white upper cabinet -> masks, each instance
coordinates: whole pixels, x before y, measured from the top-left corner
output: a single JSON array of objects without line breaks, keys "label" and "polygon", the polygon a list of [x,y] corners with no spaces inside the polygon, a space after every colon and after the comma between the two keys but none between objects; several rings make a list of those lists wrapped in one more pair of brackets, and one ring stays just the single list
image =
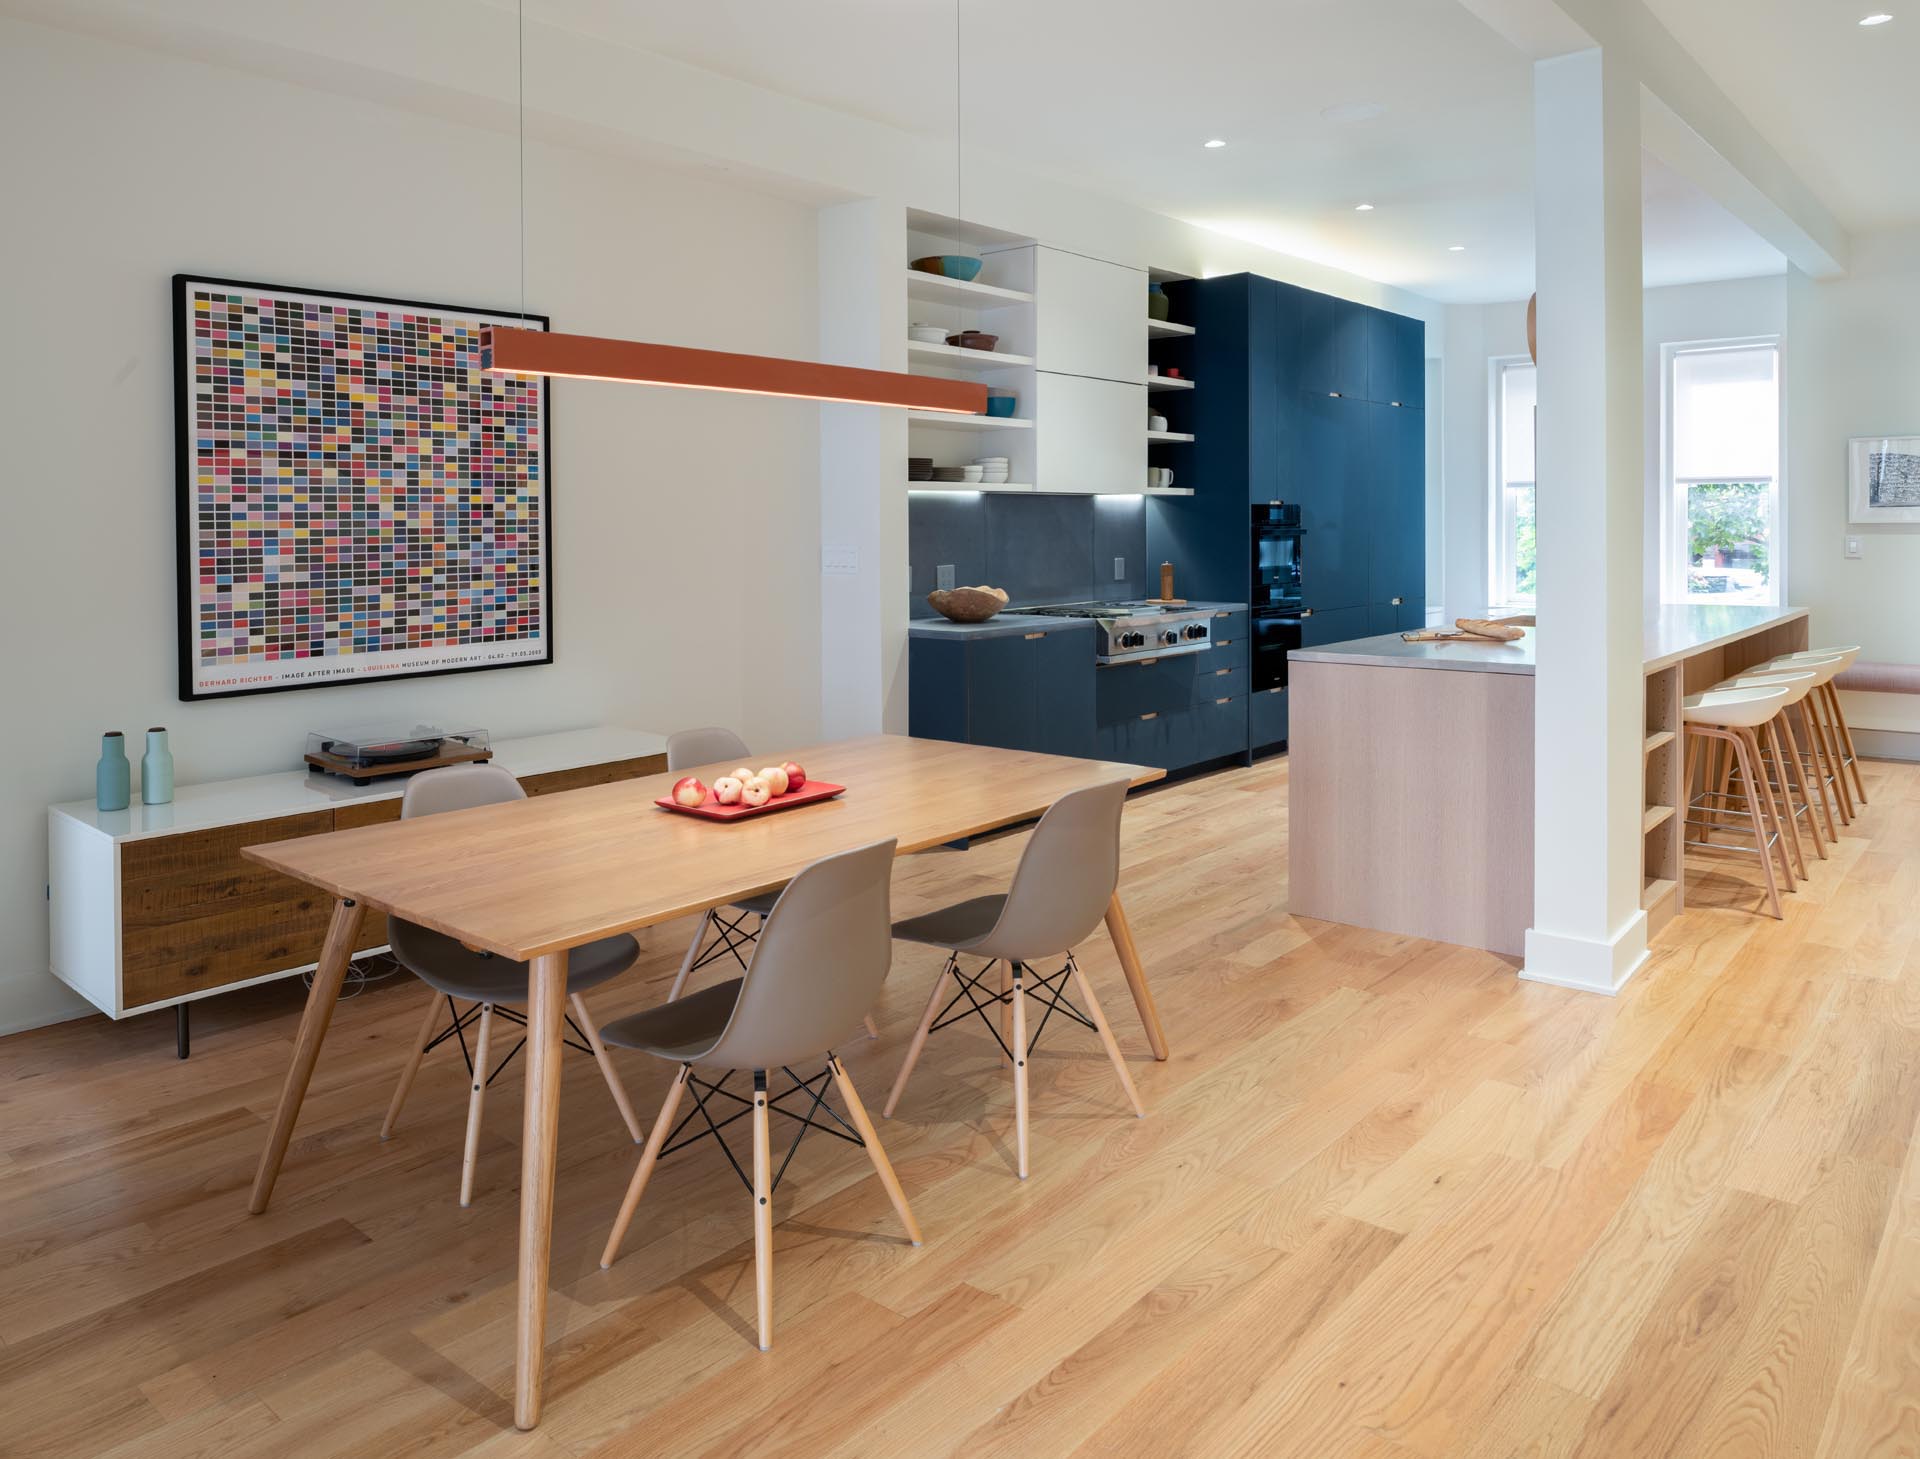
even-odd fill
[{"label": "white upper cabinet", "polygon": [[1138,493],[1145,490],[1147,393],[1144,383],[1125,383],[1083,376],[1040,372],[1036,374],[1035,449],[1035,489],[1044,492],[1095,494]]},{"label": "white upper cabinet", "polygon": [[1145,376],[1145,326],[1148,274],[1144,271],[1046,247],[1032,247],[1035,302],[1035,368],[1044,371],[1140,384]]}]

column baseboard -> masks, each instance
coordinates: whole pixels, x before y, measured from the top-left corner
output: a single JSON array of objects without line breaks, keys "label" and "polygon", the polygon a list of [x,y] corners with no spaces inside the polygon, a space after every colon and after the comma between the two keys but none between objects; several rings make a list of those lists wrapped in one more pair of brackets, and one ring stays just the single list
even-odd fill
[{"label": "column baseboard", "polygon": [[1548,933],[1531,927],[1526,931],[1524,961],[1518,977],[1524,980],[1612,996],[1648,961],[1647,921],[1644,911],[1638,910],[1611,939],[1598,940]]}]

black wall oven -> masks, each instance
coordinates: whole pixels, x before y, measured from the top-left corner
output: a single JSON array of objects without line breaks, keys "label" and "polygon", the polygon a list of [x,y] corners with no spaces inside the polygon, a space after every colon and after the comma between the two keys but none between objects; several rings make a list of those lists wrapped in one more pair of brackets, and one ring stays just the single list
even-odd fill
[{"label": "black wall oven", "polygon": [[1257,692],[1286,686],[1288,650],[1302,647],[1303,569],[1303,533],[1299,505],[1276,501],[1252,506],[1252,563],[1250,603],[1251,635],[1250,690]]}]

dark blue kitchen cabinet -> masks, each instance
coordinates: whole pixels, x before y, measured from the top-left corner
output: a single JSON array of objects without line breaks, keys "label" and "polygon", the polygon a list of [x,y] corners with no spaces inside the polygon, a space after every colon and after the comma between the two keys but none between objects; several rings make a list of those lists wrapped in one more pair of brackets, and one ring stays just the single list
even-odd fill
[{"label": "dark blue kitchen cabinet", "polygon": [[1084,629],[1023,635],[911,639],[909,647],[909,731],[913,736],[1088,758],[1096,752],[1093,637]]},{"label": "dark blue kitchen cabinet", "polygon": [[1372,619],[1370,606],[1362,606],[1333,610],[1309,610],[1302,615],[1301,644],[1308,648],[1370,636]]},{"label": "dark blue kitchen cabinet", "polygon": [[1425,325],[1422,320],[1398,315],[1391,315],[1393,331],[1390,357],[1392,362],[1391,388],[1386,398],[1408,408],[1424,409],[1426,368]]},{"label": "dark blue kitchen cabinet", "polygon": [[1424,602],[1425,538],[1425,411],[1369,402],[1366,482],[1368,488],[1369,600],[1375,604]]},{"label": "dark blue kitchen cabinet", "polygon": [[1304,393],[1296,397],[1300,423],[1295,494],[1304,528],[1302,590],[1306,604],[1316,609],[1336,609],[1370,602],[1372,474],[1374,467],[1369,428],[1372,405],[1360,399]]},{"label": "dark blue kitchen cabinet", "polygon": [[1264,749],[1288,740],[1288,690],[1283,687],[1259,691],[1249,698],[1249,741],[1254,750]]},{"label": "dark blue kitchen cabinet", "polygon": [[1300,345],[1298,388],[1307,393],[1365,398],[1369,388],[1370,311],[1364,306],[1323,294],[1305,293],[1300,313]]}]

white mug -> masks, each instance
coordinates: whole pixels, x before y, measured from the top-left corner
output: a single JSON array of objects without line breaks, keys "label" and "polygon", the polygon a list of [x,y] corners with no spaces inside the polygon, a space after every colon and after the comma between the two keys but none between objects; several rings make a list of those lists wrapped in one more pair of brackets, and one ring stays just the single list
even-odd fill
[{"label": "white mug", "polygon": [[1172,485],[1173,473],[1170,468],[1160,467],[1149,467],[1149,488],[1154,489],[1165,489]]}]

